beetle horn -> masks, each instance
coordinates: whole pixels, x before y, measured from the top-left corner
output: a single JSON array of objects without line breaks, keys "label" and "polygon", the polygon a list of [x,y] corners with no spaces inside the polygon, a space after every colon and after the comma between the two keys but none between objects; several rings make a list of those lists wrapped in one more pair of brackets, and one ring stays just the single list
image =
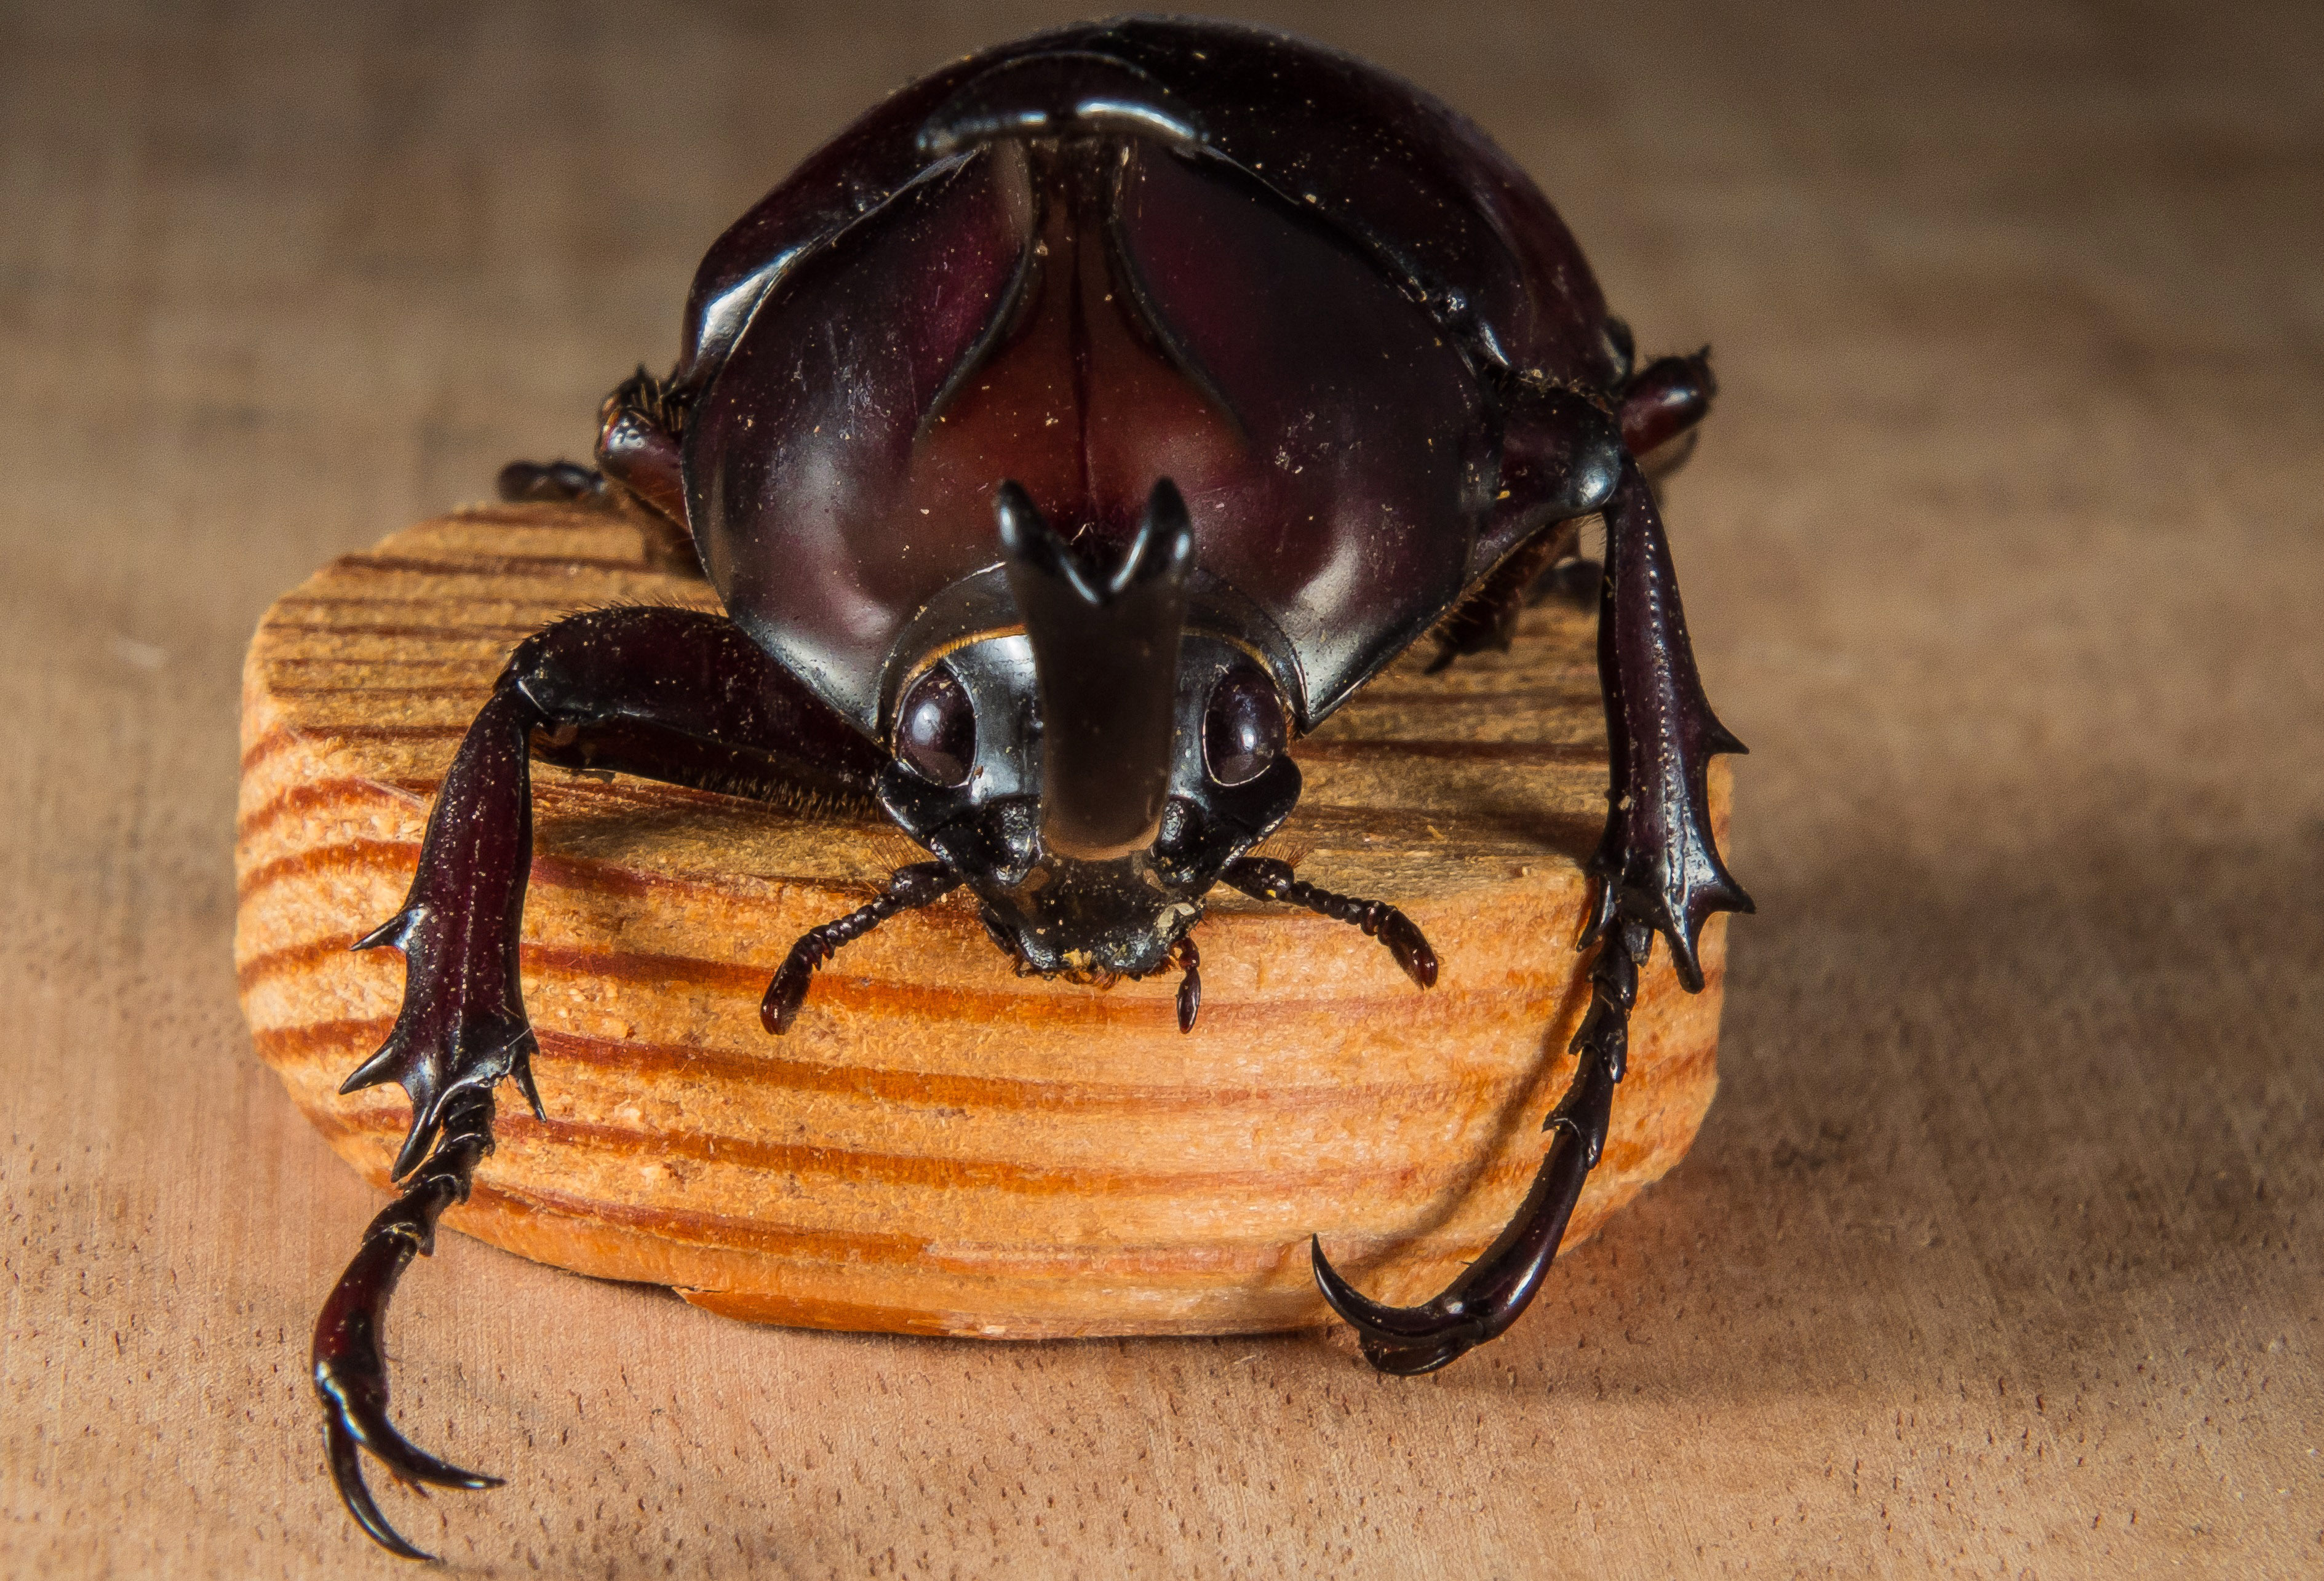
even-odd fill
[{"label": "beetle horn", "polygon": [[1042,719],[1042,830],[1046,843],[1063,854],[1093,860],[1119,856],[1150,845],[1158,827],[1169,780],[1179,651],[1193,554],[1192,527],[1184,499],[1167,478],[1154,485],[1136,538],[1110,576],[1095,570],[1050,526],[1024,489],[1013,481],[1002,484],[995,505],[1007,577],[1032,646]]}]

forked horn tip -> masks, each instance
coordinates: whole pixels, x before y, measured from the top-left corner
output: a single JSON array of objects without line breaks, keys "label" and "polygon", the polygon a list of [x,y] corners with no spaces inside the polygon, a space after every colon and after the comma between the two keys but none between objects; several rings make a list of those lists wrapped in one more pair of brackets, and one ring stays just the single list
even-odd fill
[{"label": "forked horn tip", "polygon": [[1112,580],[1111,591],[1119,593],[1140,581],[1182,580],[1193,561],[1194,543],[1191,518],[1182,495],[1170,477],[1159,478],[1150,491],[1136,539]]},{"label": "forked horn tip", "polygon": [[995,495],[995,518],[1004,551],[1012,559],[1024,559],[1036,553],[1047,542],[1054,542],[1055,535],[1029,493],[1013,478],[1001,483]]}]

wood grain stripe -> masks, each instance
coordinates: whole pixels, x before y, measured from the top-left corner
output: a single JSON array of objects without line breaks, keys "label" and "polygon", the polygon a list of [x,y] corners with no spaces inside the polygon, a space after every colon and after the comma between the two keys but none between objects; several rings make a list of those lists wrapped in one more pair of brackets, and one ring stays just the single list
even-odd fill
[{"label": "wood grain stripe", "polygon": [[[893,1105],[963,1110],[1143,1117],[1253,1107],[1285,1115],[1380,1113],[1393,1101],[1425,1109],[1445,1109],[1480,1095],[1505,1095],[1533,1077],[1471,1074],[1427,1082],[1335,1082],[1328,1085],[1185,1086],[1024,1079],[798,1060],[708,1044],[677,1044],[599,1038],[547,1030],[538,1031],[541,1069],[565,1060],[636,1080],[642,1091],[667,1078],[726,1081],[774,1093],[841,1096]],[[383,1043],[393,1023],[390,1017],[326,1022],[254,1033],[261,1058],[276,1069],[314,1066],[337,1078]]]},{"label": "wood grain stripe", "polygon": [[1341,763],[1408,759],[1564,767],[1602,767],[1609,762],[1603,743],[1585,744],[1381,737],[1359,740],[1328,738],[1302,740],[1292,755],[1304,763]]},{"label": "wood grain stripe", "polygon": [[[1298,1250],[1298,1237],[1255,1242],[1057,1248],[866,1231],[839,1232],[703,1212],[597,1202],[536,1186],[517,1187],[479,1179],[471,1199],[481,1206],[521,1212],[552,1213],[586,1223],[609,1224],[680,1244],[752,1253],[792,1262],[903,1267],[981,1278],[1012,1275],[1046,1278],[1175,1279],[1204,1274],[1225,1281],[1262,1275],[1283,1265],[1286,1249]],[[1465,1255],[1475,1250],[1468,1237],[1433,1238],[1425,1233],[1396,1239],[1399,1253],[1423,1262]],[[1334,1237],[1348,1247],[1345,1267],[1360,1272],[1379,1243],[1375,1237]]]},{"label": "wood grain stripe", "polygon": [[301,747],[321,754],[347,745],[381,744],[400,742],[456,742],[466,735],[466,726],[429,725],[363,726],[317,724],[300,728],[284,726],[268,731],[244,747],[241,760],[242,773],[246,777],[277,754]]},{"label": "wood grain stripe", "polygon": [[[1155,1170],[1031,1164],[1009,1160],[885,1153],[827,1146],[773,1143],[740,1136],[696,1132],[650,1133],[629,1128],[534,1118],[513,1108],[495,1122],[496,1131],[508,1146],[529,1142],[627,1160],[687,1160],[836,1183],[888,1187],[908,1192],[987,1190],[1033,1197],[1077,1197],[1097,1201],[1209,1195],[1308,1196],[1360,1200],[1364,1193],[1390,1190],[1404,1196],[1434,1196],[1457,1188],[1513,1184],[1533,1174],[1539,1158],[1479,1169],[1470,1161],[1405,1163],[1387,1169]],[[316,1123],[335,1137],[367,1140],[385,1151],[401,1144],[408,1123],[402,1110],[359,1110],[349,1115],[322,1114]]]}]

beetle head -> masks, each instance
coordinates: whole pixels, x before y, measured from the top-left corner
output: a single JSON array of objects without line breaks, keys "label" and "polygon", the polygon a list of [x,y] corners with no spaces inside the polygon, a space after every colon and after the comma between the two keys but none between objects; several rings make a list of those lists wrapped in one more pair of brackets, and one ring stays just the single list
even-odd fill
[{"label": "beetle head", "polygon": [[939,646],[903,680],[892,710],[892,762],[878,789],[889,815],[975,888],[994,939],[1029,970],[1096,978],[1152,971],[1201,914],[1201,900],[1226,864],[1277,827],[1298,799],[1300,773],[1285,751],[1291,711],[1273,670],[1252,648],[1207,626],[1194,578],[1192,530],[1179,492],[1166,479],[1154,487],[1136,537],[1114,567],[1095,566],[1052,528],[1022,488],[1004,484],[996,504],[1006,587],[1019,629],[988,629]]}]

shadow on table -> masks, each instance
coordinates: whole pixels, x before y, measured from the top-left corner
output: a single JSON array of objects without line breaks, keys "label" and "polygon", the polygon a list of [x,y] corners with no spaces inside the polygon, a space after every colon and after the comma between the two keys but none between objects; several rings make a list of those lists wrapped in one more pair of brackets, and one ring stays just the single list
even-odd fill
[{"label": "shadow on table", "polygon": [[1811,1390],[1892,1394],[1938,1375],[2006,1373],[2027,1384],[2083,1373],[2115,1345],[2208,1353],[2280,1334],[2301,1322],[2290,1271],[2292,1237],[2324,1175],[2312,1140],[2321,1018],[2311,979],[2324,940],[2311,887],[2319,864],[2255,845],[2166,850],[2094,840],[2020,859],[1966,853],[1960,867],[1932,874],[1886,853],[1834,851],[1807,872],[1757,875],[1760,911],[1732,934],[1720,1096],[1692,1155],[1595,1241],[1562,1261],[1526,1322],[1502,1343],[1538,1354],[1550,1382],[1579,1373],[1599,1390],[1682,1395]]}]

